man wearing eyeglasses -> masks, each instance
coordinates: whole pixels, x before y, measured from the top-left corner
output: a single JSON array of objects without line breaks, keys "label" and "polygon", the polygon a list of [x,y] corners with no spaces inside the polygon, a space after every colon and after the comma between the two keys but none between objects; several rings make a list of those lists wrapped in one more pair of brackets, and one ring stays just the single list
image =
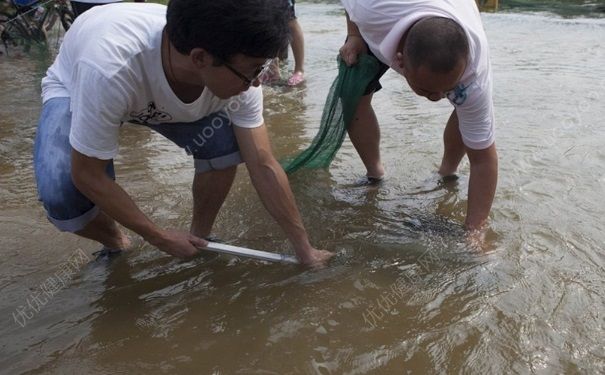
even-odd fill
[{"label": "man wearing eyeglasses", "polygon": [[496,190],[498,162],[495,140],[491,73],[487,41],[475,0],[363,0],[341,0],[347,12],[347,40],[340,50],[341,56],[348,65],[355,64],[360,53],[372,53],[382,64],[382,69],[367,89],[359,104],[354,119],[348,128],[349,135],[366,168],[369,182],[378,182],[383,178],[385,171],[381,161],[379,148],[380,134],[377,120],[371,105],[373,93],[381,89],[379,79],[390,67],[401,74],[415,93],[432,101],[438,101],[446,97],[454,107],[444,131],[444,151],[439,173],[446,180],[455,178],[455,173],[462,158],[467,155],[470,162],[470,176],[467,213],[465,224],[471,239],[481,239],[479,230],[485,226]]},{"label": "man wearing eyeglasses", "polygon": [[[58,229],[100,242],[108,252],[129,248],[130,242],[115,222],[131,229],[160,250],[177,257],[191,257],[207,244],[206,239],[235,178],[237,164],[244,162],[262,202],[287,235],[302,263],[313,265],[325,262],[332,253],[316,249],[310,244],[286,176],[273,156],[263,119],[263,104],[259,76],[288,41],[287,9],[280,0],[171,0],[168,7],[155,4],[113,4],[91,9],[77,19],[65,37],[59,54],[42,82],[43,105],[35,145],[34,160],[39,196],[51,221]],[[114,180],[113,159],[118,154],[119,130],[124,121],[150,128],[168,138],[193,156],[195,171],[193,186],[194,207],[190,231],[169,230],[159,227],[140,210],[131,198]]]}]

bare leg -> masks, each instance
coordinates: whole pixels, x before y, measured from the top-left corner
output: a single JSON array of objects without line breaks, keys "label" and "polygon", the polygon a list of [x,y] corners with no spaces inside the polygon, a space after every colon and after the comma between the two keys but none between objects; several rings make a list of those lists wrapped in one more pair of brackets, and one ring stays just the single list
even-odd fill
[{"label": "bare leg", "polygon": [[120,249],[124,250],[130,247],[131,243],[129,239],[119,228],[116,222],[103,212],[101,212],[81,230],[74,233],[85,238],[94,240],[111,249]]},{"label": "bare leg", "polygon": [[191,227],[191,233],[202,238],[206,237],[210,234],[213,224],[220,209],[230,189],[236,175],[237,165],[223,170],[217,170],[196,174],[193,183],[193,196],[194,200],[193,215]]},{"label": "bare leg", "polygon": [[304,71],[304,37],[302,29],[296,18],[289,21],[289,26],[292,36],[291,46],[294,58],[295,65],[294,69],[294,73],[298,72],[303,73]]},{"label": "bare leg", "polygon": [[372,107],[371,102],[373,94],[369,94],[361,98],[354,117],[347,130],[350,138],[354,146],[361,158],[367,170],[367,177],[382,178],[384,174],[384,168],[381,162],[379,144],[380,146],[380,131],[375,113]]},{"label": "bare leg", "polygon": [[454,175],[463,157],[465,156],[466,152],[459,129],[459,124],[456,111],[453,111],[448,121],[445,129],[443,138],[444,142],[444,152],[441,165],[439,171],[440,175],[445,176],[449,176]]}]

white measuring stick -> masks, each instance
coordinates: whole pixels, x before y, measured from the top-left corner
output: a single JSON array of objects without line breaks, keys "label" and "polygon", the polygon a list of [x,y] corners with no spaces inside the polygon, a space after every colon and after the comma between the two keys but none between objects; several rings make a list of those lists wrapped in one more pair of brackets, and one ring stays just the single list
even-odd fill
[{"label": "white measuring stick", "polygon": [[297,258],[292,256],[256,250],[219,243],[209,241],[205,249],[220,253],[238,256],[240,256],[258,259],[275,262],[280,262],[294,264],[300,264]]}]

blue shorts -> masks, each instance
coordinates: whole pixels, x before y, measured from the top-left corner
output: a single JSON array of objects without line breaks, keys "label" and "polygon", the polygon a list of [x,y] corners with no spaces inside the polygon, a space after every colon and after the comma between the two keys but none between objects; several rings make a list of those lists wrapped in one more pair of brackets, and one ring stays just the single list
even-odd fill
[{"label": "blue shorts", "polygon": [[[99,209],[73,185],[71,174],[71,146],[69,142],[69,136],[71,125],[70,98],[52,98],[43,104],[34,146],[34,167],[39,199],[43,204],[49,219],[60,231],[78,232],[97,216]],[[166,137],[193,156],[196,174],[228,168],[240,164],[242,160],[230,120],[224,112],[217,112],[193,123],[177,123],[154,125],[144,125]],[[109,177],[115,178],[113,161],[109,161],[106,172]]]}]

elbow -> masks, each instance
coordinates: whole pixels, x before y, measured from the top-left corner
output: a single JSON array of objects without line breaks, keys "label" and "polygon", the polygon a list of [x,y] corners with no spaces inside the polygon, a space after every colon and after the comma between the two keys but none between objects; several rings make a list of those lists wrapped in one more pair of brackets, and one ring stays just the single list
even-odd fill
[{"label": "elbow", "polygon": [[92,180],[89,172],[84,171],[77,169],[72,169],[71,174],[71,178],[74,185],[81,193],[90,198],[93,192],[94,183],[93,185]]},{"label": "elbow", "polygon": [[77,189],[81,191],[86,190],[87,184],[88,179],[86,175],[82,170],[74,168],[72,168],[71,173],[71,178],[74,185]]},{"label": "elbow", "polygon": [[74,185],[79,191],[90,199],[94,201],[94,198],[101,194],[107,185],[108,179],[111,180],[107,173],[107,167],[111,160],[102,160],[88,157],[72,149],[71,162],[71,179]]},{"label": "elbow", "polygon": [[96,196],[98,196],[101,192],[104,179],[109,178],[105,173],[98,174],[95,170],[89,170],[78,168],[72,168],[71,174],[71,178],[74,185],[79,191],[90,199],[94,201]]}]

